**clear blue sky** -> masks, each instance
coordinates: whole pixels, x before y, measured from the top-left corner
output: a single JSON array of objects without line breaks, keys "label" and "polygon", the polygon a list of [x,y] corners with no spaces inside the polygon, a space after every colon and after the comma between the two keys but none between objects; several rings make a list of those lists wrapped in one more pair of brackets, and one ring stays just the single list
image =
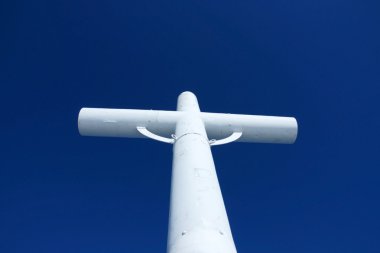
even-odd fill
[{"label": "clear blue sky", "polygon": [[187,89],[196,93],[203,111],[289,116],[297,117],[299,124],[299,137],[295,145],[244,144],[238,143],[213,148],[214,157],[238,252],[283,253],[317,253],[324,252],[365,253],[380,252],[380,119],[379,115],[380,79],[380,2],[367,0],[271,1],[128,1],[38,0],[34,1],[1,1],[0,6],[0,104],[1,108],[0,203],[0,252],[77,253],[166,252],[172,146],[148,140],[80,137],[77,130],[77,114],[82,106],[175,110],[177,94]]}]

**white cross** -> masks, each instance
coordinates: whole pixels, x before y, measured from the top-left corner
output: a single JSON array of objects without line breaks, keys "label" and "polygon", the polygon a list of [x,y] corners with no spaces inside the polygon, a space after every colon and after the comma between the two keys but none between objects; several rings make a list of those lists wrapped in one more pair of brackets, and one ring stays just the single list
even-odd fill
[{"label": "white cross", "polygon": [[80,111],[78,119],[78,127],[81,135],[92,136],[126,137],[135,138],[150,138],[162,142],[174,144],[169,223],[167,253],[235,253],[236,251],[217,176],[210,146],[229,143],[234,141],[245,142],[278,143],[290,144],[295,142],[298,128],[296,119],[291,117],[283,117],[210,113],[201,112],[195,95],[190,92],[183,92],[178,98],[177,111],[118,109],[84,108]]}]

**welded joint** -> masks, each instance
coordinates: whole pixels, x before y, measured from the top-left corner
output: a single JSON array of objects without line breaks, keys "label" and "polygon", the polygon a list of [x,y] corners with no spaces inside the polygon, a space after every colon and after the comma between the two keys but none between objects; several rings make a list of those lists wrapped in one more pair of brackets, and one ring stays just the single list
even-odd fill
[{"label": "welded joint", "polygon": [[181,135],[177,137],[178,136],[174,135],[175,136],[174,141],[175,139],[175,142],[180,140],[182,137],[190,135],[196,135],[200,136],[203,140],[204,142],[205,140],[207,144],[210,141],[207,139],[208,138],[199,133],[195,132],[189,132],[191,133],[186,133]]}]

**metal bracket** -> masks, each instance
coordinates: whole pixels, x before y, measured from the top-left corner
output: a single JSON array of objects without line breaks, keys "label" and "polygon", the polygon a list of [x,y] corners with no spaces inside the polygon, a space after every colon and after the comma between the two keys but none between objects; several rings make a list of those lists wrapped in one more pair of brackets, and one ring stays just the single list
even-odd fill
[{"label": "metal bracket", "polygon": [[175,137],[176,136],[172,135],[173,138],[168,138],[157,135],[151,132],[145,127],[137,127],[138,132],[139,132],[143,135],[149,138],[162,142],[172,144],[175,142]]},{"label": "metal bracket", "polygon": [[229,143],[237,140],[242,136],[242,132],[240,131],[236,131],[238,132],[234,132],[229,136],[223,139],[217,140],[213,139],[209,141],[210,146],[221,145]]}]

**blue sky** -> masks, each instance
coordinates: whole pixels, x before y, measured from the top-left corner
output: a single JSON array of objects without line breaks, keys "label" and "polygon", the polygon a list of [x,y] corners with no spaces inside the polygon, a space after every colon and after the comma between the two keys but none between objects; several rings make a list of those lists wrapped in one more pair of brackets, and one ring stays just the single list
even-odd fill
[{"label": "blue sky", "polygon": [[75,0],[55,1],[38,0],[34,1],[4,1],[0,3],[0,103],[1,107],[0,210],[0,253],[37,252],[41,253],[166,252],[172,146],[148,140],[80,137],[77,130],[77,115],[81,107],[100,107],[174,110],[179,92],[191,90],[197,95],[202,111],[287,116],[297,117],[299,124],[299,137],[295,145],[246,144],[237,143],[213,148],[214,157],[238,252],[283,253],[358,252],[367,253],[380,251],[380,160],[379,156],[380,36],[380,5],[378,1],[329,0],[311,1],[91,1]]}]

